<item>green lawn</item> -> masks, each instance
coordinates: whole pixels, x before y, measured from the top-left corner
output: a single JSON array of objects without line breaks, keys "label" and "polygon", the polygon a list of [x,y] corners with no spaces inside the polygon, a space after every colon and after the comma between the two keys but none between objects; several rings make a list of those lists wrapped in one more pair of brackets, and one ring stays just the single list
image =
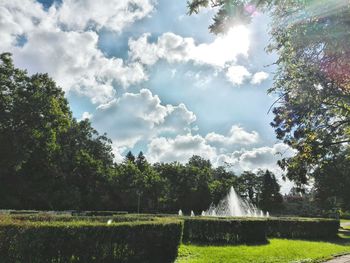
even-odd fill
[{"label": "green lawn", "polygon": [[341,233],[339,239],[332,241],[310,241],[298,240],[276,239],[270,239],[268,244],[264,245],[249,246],[245,245],[235,246],[216,246],[194,245],[181,245],[176,263],[188,262],[193,263],[204,262],[243,263],[252,262],[256,263],[297,262],[317,262],[317,260],[331,258],[333,255],[346,253],[350,253],[350,231]]}]

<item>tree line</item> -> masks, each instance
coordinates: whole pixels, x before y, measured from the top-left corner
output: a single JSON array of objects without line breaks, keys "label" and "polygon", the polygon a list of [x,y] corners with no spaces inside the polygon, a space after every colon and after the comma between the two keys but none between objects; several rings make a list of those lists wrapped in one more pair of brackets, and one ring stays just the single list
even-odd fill
[{"label": "tree line", "polygon": [[26,71],[14,67],[10,53],[2,53],[0,57],[0,209],[87,210],[123,210],[131,212],[173,212],[181,209],[186,212],[192,210],[199,212],[208,208],[211,203],[217,204],[227,193],[232,185],[239,193],[265,211],[276,211],[281,208],[282,197],[279,192],[280,187],[271,171],[245,172],[238,176],[223,167],[214,168],[209,161],[197,156],[191,157],[185,165],[177,162],[150,164],[141,151],[136,158],[130,151],[122,163],[115,163],[110,140],[105,136],[98,133],[87,119],[78,122],[73,116],[63,92],[47,74],[37,74],[29,76]]}]

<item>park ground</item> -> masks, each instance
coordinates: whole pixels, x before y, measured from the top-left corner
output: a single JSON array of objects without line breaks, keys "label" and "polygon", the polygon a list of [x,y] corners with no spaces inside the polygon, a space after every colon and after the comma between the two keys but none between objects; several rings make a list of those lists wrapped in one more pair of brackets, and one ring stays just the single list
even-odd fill
[{"label": "park ground", "polygon": [[268,244],[256,245],[224,246],[214,246],[190,244],[185,244],[181,245],[176,263],[202,263],[200,262],[245,263],[251,262],[258,263],[277,263],[287,262],[300,263],[323,262],[336,256],[344,254],[350,253],[350,220],[341,220],[342,227],[339,232],[338,238],[330,240],[311,240],[269,239]]}]

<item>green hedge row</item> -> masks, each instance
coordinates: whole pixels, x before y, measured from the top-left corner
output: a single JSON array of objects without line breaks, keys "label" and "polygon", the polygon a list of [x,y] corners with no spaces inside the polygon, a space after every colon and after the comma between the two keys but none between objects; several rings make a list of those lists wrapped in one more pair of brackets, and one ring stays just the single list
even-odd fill
[{"label": "green hedge row", "polygon": [[271,237],[294,238],[319,239],[336,237],[340,226],[339,220],[333,219],[306,218],[305,218],[269,218],[267,221],[267,235]]},{"label": "green hedge row", "polygon": [[39,222],[21,221],[4,219],[0,221],[0,257],[2,263],[42,263],[83,262],[104,262],[108,263],[117,262],[173,262],[176,258],[178,247],[181,241],[183,224],[181,220],[165,219],[161,219],[149,222],[135,222],[115,223],[109,224],[94,222]]},{"label": "green hedge row", "polygon": [[239,244],[240,243],[262,243],[267,242],[266,235],[266,220],[250,219],[238,219],[216,218],[184,218],[184,225],[183,240],[186,242],[215,243]]},{"label": "green hedge row", "polygon": [[[28,215],[18,214],[9,216],[14,220],[22,221],[43,222],[65,222],[86,221],[106,223],[108,220],[112,220],[114,222],[123,222],[146,221],[153,221],[159,219],[158,217],[147,215],[126,214],[124,215],[102,216],[82,216],[52,215],[43,213],[41,214],[32,214]],[[3,215],[3,217],[8,217],[7,215]],[[1,219],[1,214],[0,217]]]},{"label": "green hedge row", "polygon": [[333,219],[303,218],[261,218],[257,219],[247,218],[192,218],[184,217],[184,226],[183,241],[188,242],[219,243],[237,244],[242,243],[257,243],[266,242],[266,236],[271,237],[291,238],[314,239],[326,239],[336,237],[340,226],[339,220]]}]

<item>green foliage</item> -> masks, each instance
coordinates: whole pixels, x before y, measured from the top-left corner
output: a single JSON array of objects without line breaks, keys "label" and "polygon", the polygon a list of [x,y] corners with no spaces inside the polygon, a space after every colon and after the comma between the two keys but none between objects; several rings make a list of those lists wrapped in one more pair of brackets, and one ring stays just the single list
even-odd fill
[{"label": "green foliage", "polygon": [[340,224],[339,220],[332,219],[292,218],[269,218],[267,221],[267,234],[269,237],[290,238],[320,239],[335,238],[337,235]]},{"label": "green foliage", "polygon": [[103,208],[102,200],[105,193],[106,176],[113,166],[113,156],[111,152],[111,141],[104,135],[100,136],[91,126],[88,120],[78,122],[73,118],[63,92],[47,74],[37,74],[29,77],[27,72],[14,67],[10,54],[5,53],[0,55],[0,208],[25,209],[89,209]]},{"label": "green foliage", "polygon": [[329,162],[323,163],[314,171],[315,183],[315,199],[319,206],[324,210],[333,210],[335,209],[350,210],[350,177],[349,175],[350,163],[348,159],[344,153],[338,155],[334,160]]},{"label": "green foliage", "polygon": [[184,229],[183,240],[186,242],[213,243],[242,244],[240,243],[262,243],[267,241],[266,236],[272,237],[287,238],[320,239],[333,238],[337,235],[340,224],[339,220],[331,219],[295,218],[280,218],[274,217],[253,219],[255,218],[192,218],[184,217]]},{"label": "green foliage", "polygon": [[[136,158],[130,150],[121,164],[114,163],[111,142],[105,134],[101,135],[93,128],[88,120],[77,121],[73,118],[63,92],[47,74],[28,75],[26,71],[14,67],[10,54],[0,54],[0,209],[72,210],[102,210],[107,211],[116,210],[130,212],[174,212],[181,209],[187,214],[193,209],[197,214],[206,209],[213,203],[217,203],[228,193],[230,186],[235,186],[242,196],[247,195],[258,206],[263,185],[255,173],[245,173],[239,180],[235,174],[224,167],[213,168],[210,161],[193,155],[186,164],[175,163],[150,164],[141,151]],[[246,180],[248,174],[253,181]],[[271,194],[276,190],[270,189]],[[91,215],[99,212],[90,212]]]},{"label": "green foliage", "polygon": [[3,263],[18,262],[33,262],[37,263],[44,262],[151,262],[173,262],[176,257],[178,247],[181,241],[182,225],[180,221],[162,219],[156,222],[147,222],[113,223],[109,225],[96,222],[28,222],[4,221],[0,222],[0,256]]},{"label": "green foliage", "polygon": [[186,242],[213,243],[237,244],[246,243],[262,243],[267,242],[266,237],[266,220],[253,219],[211,218],[184,218],[184,229],[183,240]]},{"label": "green foliage", "polygon": [[281,210],[282,209],[282,205],[283,199],[281,194],[280,193],[280,186],[277,181],[274,174],[267,170],[264,172],[265,171],[260,171],[261,187],[261,195],[260,193],[258,204],[261,210],[268,211],[273,213]]},{"label": "green foliage", "polygon": [[[276,62],[277,68],[274,79],[274,84],[269,91],[278,97],[274,105],[273,111],[275,118],[271,124],[274,128],[278,139],[282,140],[292,148],[296,150],[296,156],[284,158],[278,164],[287,171],[286,177],[295,182],[301,190],[314,176],[318,187],[320,201],[329,206],[333,198],[341,199],[338,205],[347,210],[350,198],[343,190],[348,188],[348,183],[342,185],[346,174],[343,168],[349,163],[350,121],[350,53],[349,39],[350,15],[350,1],[300,0],[288,0],[284,1],[270,0],[218,0],[210,1],[192,0],[188,4],[190,14],[199,12],[199,7],[217,6],[218,10],[210,29],[215,34],[224,32],[235,23],[249,23],[255,12],[264,12],[272,16],[270,27],[271,41],[266,51],[278,53],[278,58]],[[326,186],[325,182],[334,187],[331,195],[326,193],[332,188]]]}]

